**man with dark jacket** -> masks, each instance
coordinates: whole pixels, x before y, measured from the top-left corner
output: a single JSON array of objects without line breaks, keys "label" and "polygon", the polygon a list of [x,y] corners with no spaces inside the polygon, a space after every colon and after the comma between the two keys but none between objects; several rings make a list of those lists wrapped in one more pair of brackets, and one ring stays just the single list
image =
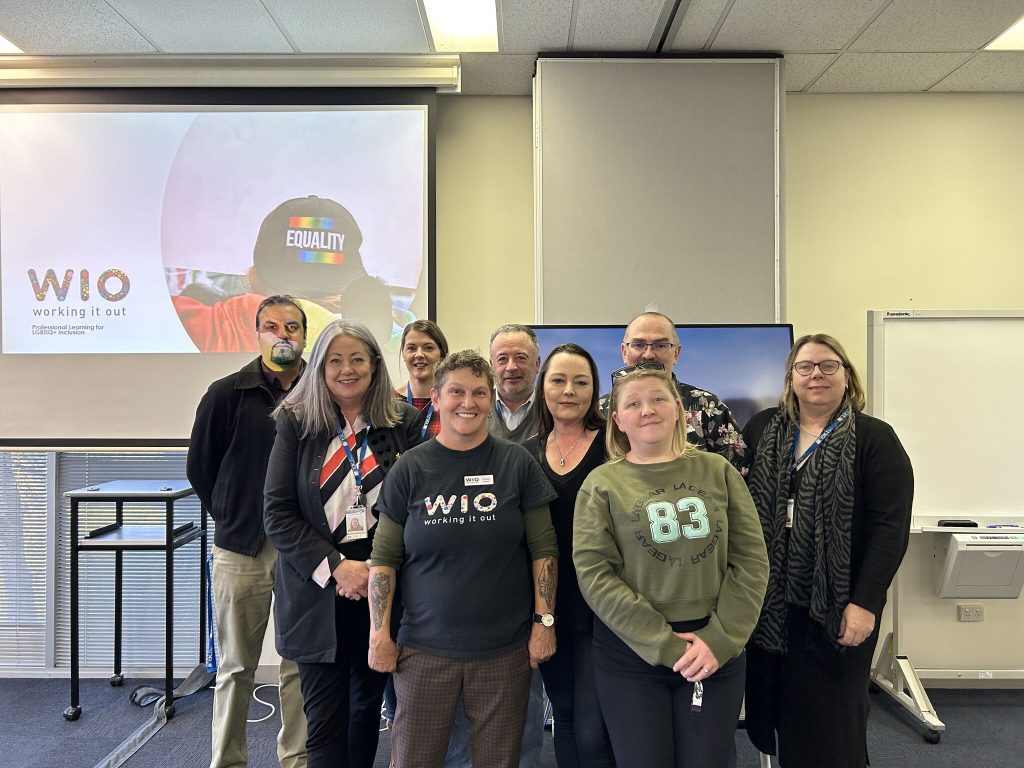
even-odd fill
[{"label": "man with dark jacket", "polygon": [[[307,318],[298,303],[290,296],[276,295],[261,301],[254,320],[261,355],[242,369],[213,383],[198,406],[187,458],[187,477],[217,525],[213,550],[212,582],[220,653],[213,707],[211,768],[247,766],[246,720],[270,610],[277,552],[266,538],[263,526],[263,489],[268,460],[276,435],[271,413],[302,372]],[[278,737],[278,757],[282,768],[305,768],[306,723],[295,662],[282,660],[279,673],[282,727]]]}]

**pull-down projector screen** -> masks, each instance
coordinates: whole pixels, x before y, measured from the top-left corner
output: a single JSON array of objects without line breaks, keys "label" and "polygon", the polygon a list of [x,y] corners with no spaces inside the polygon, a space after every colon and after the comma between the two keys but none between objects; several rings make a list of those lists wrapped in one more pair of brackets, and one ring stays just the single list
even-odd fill
[{"label": "pull-down projector screen", "polygon": [[387,93],[364,91],[320,91],[307,103],[277,104],[278,92],[229,92],[223,103],[188,103],[125,103],[124,96],[105,103],[5,103],[0,108],[0,370],[11,391],[0,428],[0,446],[173,445],[188,437],[196,404],[208,385],[259,354],[254,311],[266,294],[288,293],[300,299],[309,320],[307,353],[323,325],[340,316],[365,321],[383,346],[393,373],[399,366],[398,335],[409,320],[429,316],[432,197],[430,193],[432,146],[428,115],[434,97],[416,92]]},{"label": "pull-down projector screen", "polygon": [[652,303],[678,323],[772,323],[780,320],[779,271],[781,254],[780,69],[776,58],[687,59],[539,58],[534,88],[535,162],[535,240],[537,321],[548,324],[623,323]]}]

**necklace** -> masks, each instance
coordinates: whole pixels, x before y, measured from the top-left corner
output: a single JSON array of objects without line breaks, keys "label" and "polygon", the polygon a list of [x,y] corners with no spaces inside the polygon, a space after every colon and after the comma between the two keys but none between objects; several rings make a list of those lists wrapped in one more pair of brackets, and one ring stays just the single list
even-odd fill
[{"label": "necklace", "polygon": [[580,435],[565,454],[563,454],[558,444],[558,440],[552,435],[557,452],[559,456],[559,467],[564,467],[566,459],[568,458],[586,433],[586,429],[584,428]]},{"label": "necklace", "polygon": [[820,435],[820,433],[814,433],[806,429],[801,425],[799,428],[801,432],[813,439],[817,439]]}]

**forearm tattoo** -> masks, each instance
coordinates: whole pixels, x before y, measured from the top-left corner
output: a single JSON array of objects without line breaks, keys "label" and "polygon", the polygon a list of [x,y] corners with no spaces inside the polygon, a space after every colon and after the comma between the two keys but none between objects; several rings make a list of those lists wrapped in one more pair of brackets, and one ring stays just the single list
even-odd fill
[{"label": "forearm tattoo", "polygon": [[553,603],[556,585],[556,568],[554,558],[547,558],[542,565],[539,583],[539,595],[545,602],[545,604],[549,610],[553,607]]},{"label": "forearm tattoo", "polygon": [[391,578],[387,574],[381,573],[376,573],[372,579],[370,593],[372,598],[371,603],[374,628],[377,632],[381,629],[388,606],[388,602],[392,591]]}]

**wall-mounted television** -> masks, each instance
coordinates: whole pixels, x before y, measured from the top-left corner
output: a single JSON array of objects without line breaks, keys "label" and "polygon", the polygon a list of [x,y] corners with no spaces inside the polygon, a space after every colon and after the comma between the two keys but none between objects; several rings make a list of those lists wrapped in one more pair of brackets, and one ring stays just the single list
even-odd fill
[{"label": "wall-mounted television", "polygon": [[[741,428],[758,411],[777,404],[783,383],[785,361],[794,341],[791,324],[766,324],[759,325],[676,325],[682,350],[675,371],[677,378],[692,385],[715,393],[729,406]],[[576,343],[588,350],[597,362],[601,380],[598,390],[603,394],[611,389],[611,372],[623,365],[620,347],[625,331],[624,325],[534,325],[543,359],[553,348],[563,343]]]}]

